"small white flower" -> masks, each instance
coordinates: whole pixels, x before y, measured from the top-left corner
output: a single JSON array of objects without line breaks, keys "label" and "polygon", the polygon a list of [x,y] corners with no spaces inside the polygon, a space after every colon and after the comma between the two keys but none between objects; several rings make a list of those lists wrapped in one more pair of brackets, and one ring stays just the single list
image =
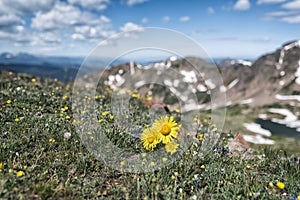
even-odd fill
[{"label": "small white flower", "polygon": [[66,132],[65,134],[64,132],[64,138],[69,139],[71,138],[71,133],[70,132]]}]

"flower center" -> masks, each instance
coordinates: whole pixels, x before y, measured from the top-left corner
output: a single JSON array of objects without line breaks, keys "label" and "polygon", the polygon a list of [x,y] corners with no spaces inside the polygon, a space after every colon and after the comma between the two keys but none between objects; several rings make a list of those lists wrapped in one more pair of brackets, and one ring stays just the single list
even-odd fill
[{"label": "flower center", "polygon": [[147,142],[149,143],[153,143],[155,139],[155,136],[151,136],[147,138]]},{"label": "flower center", "polygon": [[169,125],[168,124],[164,124],[166,125],[162,125],[164,126],[162,127],[160,132],[164,135],[168,135],[171,131],[171,129]]}]

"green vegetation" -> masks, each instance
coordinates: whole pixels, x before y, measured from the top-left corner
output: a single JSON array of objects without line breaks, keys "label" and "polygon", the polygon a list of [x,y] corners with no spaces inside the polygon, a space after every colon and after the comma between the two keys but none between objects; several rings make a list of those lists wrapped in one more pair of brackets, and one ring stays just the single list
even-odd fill
[{"label": "green vegetation", "polygon": [[[192,143],[188,148],[176,153],[178,158],[172,163],[161,169],[145,173],[127,173],[113,169],[93,156],[82,143],[81,139],[75,129],[75,124],[80,123],[73,118],[71,99],[72,85],[49,79],[42,79],[25,75],[0,72],[0,101],[1,105],[0,112],[0,180],[0,199],[197,199],[259,199],[279,199],[296,198],[300,193],[300,169],[299,158],[289,155],[283,150],[273,150],[269,148],[257,148],[253,158],[248,160],[237,157],[232,157],[231,152],[227,145],[232,135],[220,132],[220,138],[205,157],[201,157],[203,139],[199,136],[204,135],[204,139],[211,134],[217,134],[217,131],[207,119],[194,119],[197,126],[196,137],[191,134],[185,137],[192,137]],[[119,130],[113,125],[116,117],[109,112],[108,99],[111,90],[102,87],[101,94],[94,97],[97,103],[98,120],[108,137],[115,145],[135,151],[147,153],[139,139],[135,139],[126,134],[130,130]],[[131,111],[128,115],[137,127],[141,127],[152,122],[151,115],[143,114],[148,108],[133,94],[130,105]],[[235,114],[243,111],[235,106],[231,112]],[[86,98],[83,103],[92,103],[94,99]],[[174,110],[175,119],[180,123],[180,118]],[[126,161],[120,160],[120,170]],[[83,116],[85,111],[81,111]]]}]

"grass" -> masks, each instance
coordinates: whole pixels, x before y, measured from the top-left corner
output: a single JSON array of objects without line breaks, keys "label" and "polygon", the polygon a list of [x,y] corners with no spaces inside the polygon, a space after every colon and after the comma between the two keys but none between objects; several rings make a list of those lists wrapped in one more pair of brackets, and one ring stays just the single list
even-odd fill
[{"label": "grass", "polygon": [[[76,130],[76,125],[81,122],[73,118],[71,99],[72,85],[49,79],[42,79],[22,74],[16,74],[0,72],[0,104],[0,131],[2,135],[0,139],[0,199],[197,199],[287,199],[300,195],[300,166],[298,158],[288,154],[283,150],[273,150],[269,148],[257,148],[253,159],[247,160],[236,157],[232,157],[226,148],[230,134],[221,133],[220,140],[210,150],[208,154],[202,157],[202,141],[191,135],[193,143],[185,149],[177,152],[175,161],[162,168],[145,173],[131,173],[122,171],[122,166],[126,164],[126,160],[118,162],[120,170],[114,168],[97,159],[82,142],[82,138]],[[153,122],[152,115],[147,113],[147,109],[138,98],[131,98],[129,117],[133,123],[133,129],[127,130],[119,129],[113,125],[118,116],[113,116],[109,110],[109,103],[110,90],[102,87],[101,94],[95,97],[99,123],[106,136],[116,145],[124,149],[148,155],[147,151],[143,148],[137,136],[145,126]],[[203,134],[209,138],[211,124],[205,119],[198,119],[197,124],[197,135]],[[285,184],[284,190],[275,185],[279,181]],[[95,100],[87,98],[82,103],[90,103]],[[72,133],[69,139],[63,136],[67,132]],[[180,116],[173,112],[176,120],[180,122]],[[151,162],[144,166],[151,169]],[[129,135],[128,132],[135,132],[137,135]],[[85,116],[85,112],[81,110],[81,116]],[[168,159],[172,159],[172,155],[167,154]]]}]

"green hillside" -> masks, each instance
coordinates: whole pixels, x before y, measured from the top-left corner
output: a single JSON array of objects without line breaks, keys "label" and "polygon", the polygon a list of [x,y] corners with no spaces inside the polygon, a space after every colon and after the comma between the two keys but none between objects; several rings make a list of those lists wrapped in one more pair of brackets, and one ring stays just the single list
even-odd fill
[{"label": "green hillside", "polygon": [[[174,142],[178,141],[179,147],[172,149],[172,153],[164,150],[163,140],[155,146],[153,153],[161,148],[165,156],[162,160],[148,162],[148,156],[150,152],[145,149],[139,136],[143,131],[149,121],[155,122],[147,112],[147,106],[137,93],[131,92],[130,112],[128,115],[141,129],[136,130],[137,136],[133,137],[125,130],[118,129],[114,124],[116,118],[109,109],[109,98],[111,94],[109,88],[100,88],[94,99],[86,98],[81,103],[87,104],[96,102],[95,108],[98,114],[98,122],[102,131],[112,143],[120,148],[143,155],[145,159],[145,167],[151,172],[141,173],[125,172],[124,169],[130,160],[119,160],[119,171],[97,159],[83,144],[74,126],[84,122],[73,119],[72,104],[72,84],[68,84],[52,79],[43,79],[23,74],[15,74],[7,72],[0,72],[0,134],[0,199],[291,199],[300,200],[300,164],[299,157],[284,149],[272,149],[268,147],[256,147],[248,158],[242,158],[245,153],[233,154],[234,149],[227,147],[235,134],[219,132],[209,120],[195,117],[193,122],[196,126],[195,135],[189,133],[181,137],[180,117],[177,111],[170,111],[169,115],[174,117],[178,124],[178,130],[174,130]],[[218,135],[220,139],[211,147],[207,146],[208,153],[203,156],[203,145],[211,135]],[[159,163],[168,162],[173,159],[171,163],[157,170],[150,169]],[[185,146],[183,140],[189,140],[191,145]],[[94,137],[92,133],[87,133],[88,137]],[[171,128],[177,126],[173,124]]]}]

